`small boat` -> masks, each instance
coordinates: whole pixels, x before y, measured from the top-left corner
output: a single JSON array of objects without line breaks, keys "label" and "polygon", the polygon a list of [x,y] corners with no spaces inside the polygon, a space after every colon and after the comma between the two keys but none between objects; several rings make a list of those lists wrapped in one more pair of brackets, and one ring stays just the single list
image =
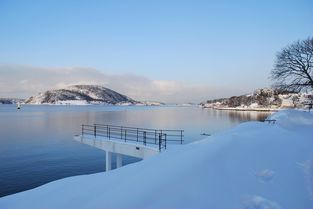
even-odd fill
[{"label": "small boat", "polygon": [[21,107],[20,103],[17,103],[17,109],[21,109]]}]

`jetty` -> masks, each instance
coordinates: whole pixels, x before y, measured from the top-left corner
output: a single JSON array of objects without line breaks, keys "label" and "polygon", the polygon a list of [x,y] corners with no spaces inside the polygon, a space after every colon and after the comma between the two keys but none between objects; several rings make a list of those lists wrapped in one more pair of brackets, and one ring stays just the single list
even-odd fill
[{"label": "jetty", "polygon": [[79,142],[102,150],[106,152],[106,171],[112,170],[112,154],[116,154],[116,168],[123,167],[123,155],[130,156],[142,159],[155,155],[167,149],[168,144],[183,144],[184,130],[168,130],[141,128],[122,126],[99,124],[88,125],[84,124],[81,127],[81,135],[74,135],[74,140]]}]

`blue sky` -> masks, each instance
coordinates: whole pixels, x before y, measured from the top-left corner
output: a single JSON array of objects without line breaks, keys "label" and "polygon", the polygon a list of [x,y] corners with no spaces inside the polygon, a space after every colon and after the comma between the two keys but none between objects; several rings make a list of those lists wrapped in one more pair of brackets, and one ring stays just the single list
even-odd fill
[{"label": "blue sky", "polygon": [[[25,1],[7,0],[0,0],[0,63],[6,66],[10,65],[29,66],[55,69],[60,72],[64,68],[92,68],[102,73],[113,75],[125,75],[129,74],[144,77],[150,80],[179,82],[187,86],[202,85],[208,87],[222,88],[226,91],[221,92],[221,97],[233,93],[246,93],[257,88],[271,85],[268,77],[273,64],[276,52],[288,44],[300,39],[304,39],[313,35],[313,0],[241,1],[221,1],[177,0],[139,1],[133,0],[125,1],[117,0],[113,1],[73,0],[62,1],[54,0],[39,1],[29,0]],[[227,87],[239,90],[227,92]],[[209,92],[207,98],[212,96]]]}]

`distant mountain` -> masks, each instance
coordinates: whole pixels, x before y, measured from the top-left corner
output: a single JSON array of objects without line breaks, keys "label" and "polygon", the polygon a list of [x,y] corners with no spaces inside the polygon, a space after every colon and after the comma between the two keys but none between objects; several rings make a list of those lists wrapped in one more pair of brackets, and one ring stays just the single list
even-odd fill
[{"label": "distant mountain", "polygon": [[138,102],[126,96],[105,87],[97,85],[74,85],[67,88],[54,90],[49,90],[43,93],[39,93],[38,95],[31,97],[25,101],[25,103],[32,104],[134,104],[138,103]]},{"label": "distant mountain", "polygon": [[234,96],[229,98],[224,98],[220,99],[210,100],[200,103],[204,108],[227,109],[257,110],[275,109],[284,108],[302,108],[313,101],[313,92],[309,93],[299,93],[285,92],[268,88],[261,89],[257,89],[254,93],[245,95],[238,96]]},{"label": "distant mountain", "polygon": [[24,99],[12,98],[0,98],[0,104],[12,104],[23,103],[24,101]]}]

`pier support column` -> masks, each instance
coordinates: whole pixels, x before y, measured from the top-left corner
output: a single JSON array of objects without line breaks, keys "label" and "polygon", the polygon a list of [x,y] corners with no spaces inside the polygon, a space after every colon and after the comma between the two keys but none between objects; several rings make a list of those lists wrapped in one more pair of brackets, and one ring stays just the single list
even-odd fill
[{"label": "pier support column", "polygon": [[116,168],[118,168],[122,167],[122,155],[120,154],[116,154]]},{"label": "pier support column", "polygon": [[106,171],[112,170],[111,169],[112,157],[112,153],[108,151],[106,151]]}]

